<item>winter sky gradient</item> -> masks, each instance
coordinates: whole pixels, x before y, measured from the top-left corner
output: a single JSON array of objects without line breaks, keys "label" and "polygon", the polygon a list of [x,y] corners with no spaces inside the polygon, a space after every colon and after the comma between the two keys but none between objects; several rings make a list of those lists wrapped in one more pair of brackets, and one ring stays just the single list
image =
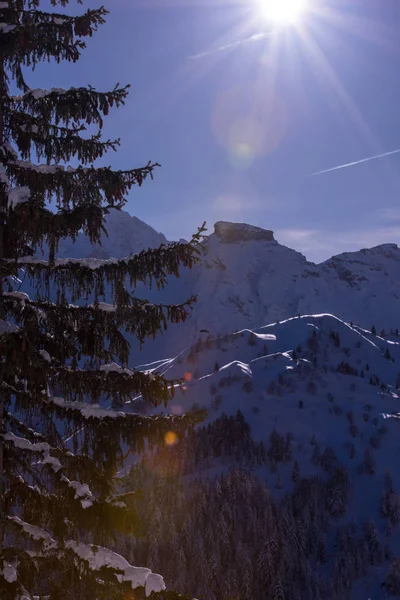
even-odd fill
[{"label": "winter sky gradient", "polygon": [[[400,155],[395,154],[312,177],[308,175],[400,149],[400,1],[392,0],[310,0],[312,8],[299,26],[277,31],[261,18],[252,0],[104,0],[111,13],[106,24],[88,43],[88,49],[77,65],[43,65],[32,79],[34,87],[65,87],[90,84],[98,88],[112,87],[117,81],[133,84],[126,108],[111,113],[104,133],[122,137],[122,148],[103,162],[123,169],[152,160],[162,163],[154,181],[131,193],[128,210],[171,238],[188,237],[206,219],[211,230],[216,219],[243,221],[275,230],[277,240],[304,252],[308,258],[318,261],[338,252],[386,242],[400,243]],[[98,6],[96,0],[89,0],[84,7]],[[69,12],[82,9],[71,4]]]}]

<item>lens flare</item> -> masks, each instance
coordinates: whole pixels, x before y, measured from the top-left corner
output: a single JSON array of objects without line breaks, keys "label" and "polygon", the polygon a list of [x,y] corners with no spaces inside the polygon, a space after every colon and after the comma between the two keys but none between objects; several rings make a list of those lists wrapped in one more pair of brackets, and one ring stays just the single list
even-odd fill
[{"label": "lens flare", "polygon": [[285,136],[287,128],[287,116],[285,108],[266,74],[251,85],[237,85],[229,89],[225,89],[218,95],[213,109],[211,126],[214,134],[219,144],[226,149],[231,165],[240,171],[249,168],[256,160],[273,152],[282,141]]},{"label": "lens flare", "polygon": [[166,433],[164,439],[166,445],[169,446],[173,446],[177,444],[178,440],[176,433],[170,431]]}]

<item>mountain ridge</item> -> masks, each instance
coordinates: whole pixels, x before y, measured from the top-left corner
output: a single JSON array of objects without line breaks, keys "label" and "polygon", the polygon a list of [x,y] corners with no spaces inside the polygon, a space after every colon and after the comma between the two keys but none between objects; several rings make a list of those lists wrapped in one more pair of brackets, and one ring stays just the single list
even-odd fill
[{"label": "mountain ridge", "polygon": [[[266,483],[266,493],[274,500],[274,522],[282,531],[282,545],[288,539],[285,559],[295,547],[292,562],[284,563],[290,574],[281,580],[287,598],[308,599],[384,600],[388,592],[397,590],[397,562],[393,559],[400,554],[400,475],[397,467],[399,450],[400,339],[394,330],[399,323],[400,275],[400,250],[396,244],[384,244],[356,252],[339,254],[319,264],[309,262],[303,254],[276,242],[272,231],[244,224],[217,222],[214,232],[204,240],[202,261],[191,270],[183,270],[179,279],[171,278],[164,290],[149,290],[142,285],[135,290],[136,296],[173,303],[183,301],[192,293],[198,293],[198,301],[185,324],[172,326],[154,341],[149,340],[139,354],[133,340],[129,366],[141,371],[162,373],[169,379],[185,377],[184,394],[178,388],[168,410],[178,415],[199,407],[210,411],[193,451],[173,437],[143,469],[145,473],[159,473],[161,467],[181,476],[204,476],[204,482],[237,466]],[[235,530],[248,563],[235,556],[235,569],[241,573],[242,564],[251,564],[249,580],[255,590],[245,597],[262,598],[268,578],[252,558],[257,549],[253,538],[246,544],[249,515],[240,507],[246,525]],[[158,245],[161,234],[144,227],[140,238],[112,246],[122,226],[126,235],[135,236],[134,223],[123,216],[110,222],[108,253],[113,254],[145,244]],[[129,408],[141,414],[153,414],[165,408],[154,409],[140,395],[130,400]],[[186,570],[179,587],[191,588],[190,569]],[[248,437],[228,435],[230,422],[234,433],[249,428]],[[301,556],[299,575],[289,569]],[[220,555],[228,553],[229,543],[221,544]],[[197,540],[203,535],[200,522],[198,529],[193,528]],[[167,522],[179,523],[178,513]],[[177,575],[173,568],[169,575],[174,582]],[[302,517],[296,503],[301,498]],[[143,551],[142,559],[147,565],[148,555]],[[321,526],[313,527],[318,514]],[[162,572],[162,563],[154,565]]]},{"label": "mountain ridge", "polygon": [[[144,362],[152,356],[165,354],[165,350],[180,352],[203,328],[216,336],[236,329],[251,328],[286,319],[301,314],[331,313],[347,321],[353,321],[368,329],[374,325],[378,329],[394,329],[400,327],[399,305],[400,295],[400,250],[396,244],[384,244],[355,252],[338,254],[321,263],[310,262],[303,254],[276,241],[272,231],[246,224],[218,221],[213,232],[204,239],[201,260],[192,270],[182,270],[180,278],[170,278],[164,290],[150,290],[144,286],[138,286],[135,291],[137,296],[153,302],[180,303],[193,294],[198,294],[198,301],[186,322],[178,326],[173,326],[154,342],[149,339],[144,348]],[[168,242],[165,237],[143,222],[124,212],[108,218],[109,235],[104,242],[105,257],[122,258],[127,250],[136,252]],[[93,256],[95,249],[89,242],[82,239],[71,253],[71,242],[64,242],[60,249],[60,257],[80,254],[82,258]]]}]

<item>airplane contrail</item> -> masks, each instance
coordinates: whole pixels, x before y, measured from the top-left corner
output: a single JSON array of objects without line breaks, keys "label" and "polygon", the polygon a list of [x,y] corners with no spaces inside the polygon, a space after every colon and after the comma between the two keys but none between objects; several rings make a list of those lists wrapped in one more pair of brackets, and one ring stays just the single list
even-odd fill
[{"label": "airplane contrail", "polygon": [[199,59],[234,47],[240,45],[266,38],[271,36],[273,34],[264,32],[262,33],[258,33],[251,36],[250,37],[235,41],[225,45],[196,54],[189,57],[191,59]]},{"label": "airplane contrail", "polygon": [[346,168],[374,160],[399,153],[400,153],[400,148],[392,151],[383,153],[381,154],[366,158],[356,161],[337,166],[324,170],[313,173],[306,177],[311,177],[322,174],[327,173]]}]

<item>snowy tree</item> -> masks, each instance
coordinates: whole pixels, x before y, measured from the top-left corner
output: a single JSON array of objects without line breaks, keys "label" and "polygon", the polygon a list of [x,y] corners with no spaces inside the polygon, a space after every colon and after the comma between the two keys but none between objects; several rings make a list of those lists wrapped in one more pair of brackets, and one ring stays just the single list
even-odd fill
[{"label": "snowy tree", "polygon": [[292,481],[296,484],[299,480],[299,464],[297,460],[295,460],[292,475]]},{"label": "snowy tree", "polygon": [[[124,286],[128,280],[132,290],[139,283],[153,283],[161,289],[169,275],[178,275],[180,267],[191,267],[198,258],[202,229],[190,242],[167,245],[119,260],[59,260],[56,256],[60,239],[85,233],[93,244],[100,242],[104,219],[109,210],[123,208],[128,191],[153,175],[154,163],[126,171],[92,165],[109,150],[116,150],[120,141],[101,139],[103,120],[113,106],[122,106],[129,90],[118,85],[105,93],[91,87],[43,90],[30,88],[26,80],[27,68],[47,60],[77,62],[85,45],[84,38],[92,35],[105,20],[106,9],[89,9],[78,17],[39,9],[40,0],[10,0],[0,3],[1,41],[0,84],[0,535],[0,599],[41,597],[58,600],[87,598],[112,599],[137,597],[164,589],[163,577],[151,573],[149,569],[132,567],[125,559],[101,546],[110,541],[113,530],[135,531],[139,523],[132,506],[132,495],[119,496],[113,478],[124,462],[125,451],[138,452],[161,441],[168,430],[177,435],[198,418],[194,415],[181,418],[144,418],[122,411],[125,401],[139,395],[156,405],[169,402],[176,382],[127,368],[130,346],[121,329],[142,342],[148,337],[154,337],[170,323],[184,321],[195,298],[176,306],[155,305],[133,296]],[[21,273],[29,281],[32,297],[16,289]],[[68,0],[50,0],[53,8],[68,6]],[[102,302],[107,292],[112,303]],[[67,166],[71,159],[78,167]]]},{"label": "snowy tree", "polygon": [[366,472],[370,475],[374,475],[376,469],[375,460],[372,454],[372,452],[370,446],[367,446],[364,456],[364,461],[363,465]]},{"label": "snowy tree", "polygon": [[391,564],[387,575],[385,585],[386,583],[386,589],[388,593],[397,596],[400,594],[400,560],[396,558]]}]

